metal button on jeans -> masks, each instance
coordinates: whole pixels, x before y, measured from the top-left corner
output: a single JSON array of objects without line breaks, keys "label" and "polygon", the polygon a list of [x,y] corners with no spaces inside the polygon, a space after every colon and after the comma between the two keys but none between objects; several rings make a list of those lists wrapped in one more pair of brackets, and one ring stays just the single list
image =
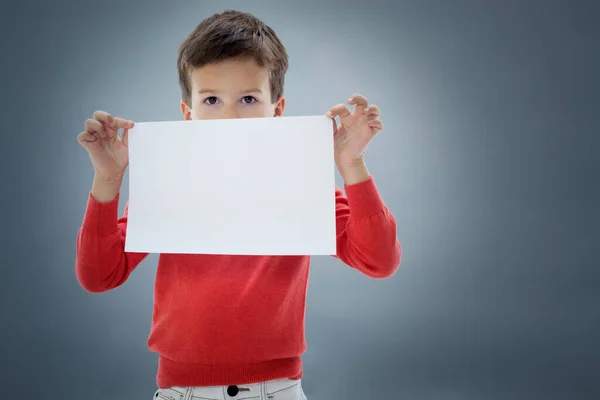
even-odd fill
[{"label": "metal button on jeans", "polygon": [[232,397],[236,396],[238,394],[239,390],[237,386],[235,385],[231,385],[233,386],[228,386],[227,390],[227,394]]}]

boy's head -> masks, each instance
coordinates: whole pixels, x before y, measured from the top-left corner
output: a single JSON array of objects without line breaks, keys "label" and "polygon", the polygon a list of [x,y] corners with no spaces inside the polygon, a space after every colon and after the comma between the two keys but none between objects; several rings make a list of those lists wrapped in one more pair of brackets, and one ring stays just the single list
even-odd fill
[{"label": "boy's head", "polygon": [[284,77],[288,67],[288,57],[284,47],[273,30],[251,14],[228,10],[220,14],[216,14],[202,21],[189,35],[180,47],[178,56],[177,65],[182,93],[181,109],[185,119],[207,119],[265,117],[281,116],[285,106],[285,100],[283,96]]}]

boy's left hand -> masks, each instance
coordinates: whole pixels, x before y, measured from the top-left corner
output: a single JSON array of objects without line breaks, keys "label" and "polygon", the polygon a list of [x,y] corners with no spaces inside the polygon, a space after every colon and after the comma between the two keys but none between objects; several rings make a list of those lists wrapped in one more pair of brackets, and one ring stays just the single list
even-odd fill
[{"label": "boy's left hand", "polygon": [[345,104],[339,104],[331,108],[325,115],[330,118],[340,117],[340,121],[339,126],[334,119],[334,138],[335,158],[338,168],[350,168],[363,162],[365,153],[370,142],[383,128],[383,123],[379,118],[380,112],[377,106],[368,104],[368,100],[363,96],[357,94],[348,99],[348,104],[356,106],[352,113]]}]

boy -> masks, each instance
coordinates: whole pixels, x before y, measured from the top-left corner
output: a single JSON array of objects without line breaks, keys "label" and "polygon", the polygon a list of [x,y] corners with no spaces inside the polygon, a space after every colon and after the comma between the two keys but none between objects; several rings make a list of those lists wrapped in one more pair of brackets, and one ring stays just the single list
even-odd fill
[{"label": "boy", "polygon": [[[249,256],[161,254],[158,261],[151,332],[148,341],[148,347],[159,354],[156,398],[184,400],[195,398],[226,399],[236,398],[279,399],[305,399],[300,382],[302,375],[301,356],[306,348],[304,333],[305,299],[309,266],[309,256]],[[283,94],[284,78],[288,65],[286,50],[272,29],[250,14],[226,10],[201,22],[180,47],[177,63],[182,94],[181,111],[185,120],[227,118],[282,117],[286,103]],[[344,181],[346,196],[336,187],[337,258],[371,278],[389,278],[399,267],[401,256],[394,218],[382,201],[364,162],[364,154],[370,141],[382,128],[378,107],[369,105],[364,97],[355,94],[347,103],[355,106],[353,113],[343,103],[333,107],[325,114],[331,118],[340,117],[340,125],[334,123],[335,163]],[[127,205],[123,216],[117,216],[120,187],[128,162],[127,135],[135,122],[98,111],[85,124],[85,131],[79,134],[78,141],[88,151],[95,173],[76,247],[76,271],[79,283],[89,292],[100,293],[122,285],[147,254],[124,252],[127,217]],[[123,129],[122,139],[118,135],[118,129]]]}]

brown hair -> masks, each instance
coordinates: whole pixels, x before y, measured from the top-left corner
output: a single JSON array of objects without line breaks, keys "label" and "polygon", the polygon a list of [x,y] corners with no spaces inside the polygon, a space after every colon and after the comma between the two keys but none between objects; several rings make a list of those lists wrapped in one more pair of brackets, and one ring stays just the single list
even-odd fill
[{"label": "brown hair", "polygon": [[259,19],[248,13],[231,10],[227,10],[222,13],[213,15],[202,21],[188,36],[179,49],[177,64],[180,85],[182,92],[182,98],[191,108],[191,89],[190,74],[193,69],[200,68],[208,64],[236,58],[253,58],[259,66],[269,68],[271,97],[273,103],[283,94],[284,78],[288,68],[288,58],[285,48],[273,30]]}]

